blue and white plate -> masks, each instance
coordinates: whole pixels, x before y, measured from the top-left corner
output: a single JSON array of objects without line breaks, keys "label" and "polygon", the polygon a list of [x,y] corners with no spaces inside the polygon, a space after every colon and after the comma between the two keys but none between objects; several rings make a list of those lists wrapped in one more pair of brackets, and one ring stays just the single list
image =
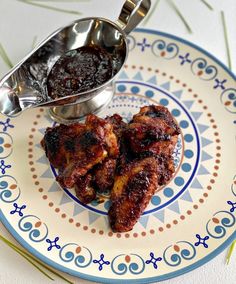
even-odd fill
[{"label": "blue and white plate", "polygon": [[86,206],[80,203],[73,191],[62,190],[55,181],[56,172],[50,165],[40,145],[46,127],[53,125],[45,109],[36,109],[23,113],[20,117],[13,119],[0,117],[0,219],[16,239],[34,255],[46,263],[58,269],[76,276],[95,281],[111,283],[120,281],[137,283],[159,281],[180,275],[205,263],[222,251],[235,238],[236,208],[236,97],[235,76],[225,66],[212,56],[197,46],[173,36],[155,31],[138,29],[129,38],[130,53],[128,61],[116,85],[117,93],[107,109],[100,114],[101,117],[119,112],[127,122],[142,106],[150,104],[160,104],[166,106],[178,122],[182,131],[174,153],[176,171],[171,181],[154,196],[137,224],[131,232],[121,234],[111,232],[107,217],[107,211],[109,207],[109,199],[104,195],[104,202],[99,204],[95,202]]}]

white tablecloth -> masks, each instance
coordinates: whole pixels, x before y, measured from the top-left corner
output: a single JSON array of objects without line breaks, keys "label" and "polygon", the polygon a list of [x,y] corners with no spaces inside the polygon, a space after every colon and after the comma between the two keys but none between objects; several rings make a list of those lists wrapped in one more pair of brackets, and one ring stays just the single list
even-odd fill
[{"label": "white tablecloth", "polygon": [[[220,11],[223,10],[225,14],[232,60],[232,71],[236,72],[236,0],[207,0],[214,7],[214,11],[210,11],[200,0],[174,0],[191,26],[194,34],[189,34],[181,21],[166,0],[161,0],[156,11],[147,24],[146,27],[170,33],[189,40],[206,49],[217,57],[223,62],[227,64],[227,58]],[[76,15],[61,13],[25,4],[15,0],[0,0],[0,41],[6,49],[13,63],[19,61],[31,48],[33,38],[37,35],[37,42],[42,39],[52,31],[65,24],[77,18]],[[213,260],[201,267],[189,273],[176,278],[162,282],[164,284],[170,283],[193,284],[197,284],[210,283],[219,284],[223,283],[232,284],[236,283],[236,250],[231,259],[230,265],[226,266],[225,261],[227,251],[224,251]],[[52,283],[46,278],[21,257],[0,241],[0,284],[33,284]],[[115,20],[119,13],[120,8],[125,0],[92,0],[88,2],[68,1],[45,1],[37,2],[64,8],[71,10],[79,10],[83,12],[83,16],[101,16]],[[0,77],[9,70],[7,66],[0,57]],[[14,240],[0,222],[0,232],[10,240],[14,242]],[[67,275],[65,276],[76,283],[90,283],[86,280],[76,279]],[[66,283],[57,279],[54,283]],[[32,16],[32,8],[34,12]]]}]

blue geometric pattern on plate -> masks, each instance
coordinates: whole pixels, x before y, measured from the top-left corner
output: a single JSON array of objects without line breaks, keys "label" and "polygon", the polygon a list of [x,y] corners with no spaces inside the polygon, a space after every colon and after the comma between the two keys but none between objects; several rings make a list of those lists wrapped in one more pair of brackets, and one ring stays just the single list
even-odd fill
[{"label": "blue geometric pattern on plate", "polygon": [[196,236],[198,239],[198,241],[193,245],[197,246],[202,245],[206,248],[208,248],[208,244],[207,246],[206,242],[209,238],[209,236],[206,236],[202,238],[199,234],[196,234]]},{"label": "blue geometric pattern on plate", "polygon": [[145,267],[145,263],[142,257],[136,254],[131,254],[130,256],[126,256],[123,254],[119,254],[112,260],[111,265],[111,271],[118,275],[123,275],[129,272],[130,273],[136,275],[140,274],[144,271]]}]

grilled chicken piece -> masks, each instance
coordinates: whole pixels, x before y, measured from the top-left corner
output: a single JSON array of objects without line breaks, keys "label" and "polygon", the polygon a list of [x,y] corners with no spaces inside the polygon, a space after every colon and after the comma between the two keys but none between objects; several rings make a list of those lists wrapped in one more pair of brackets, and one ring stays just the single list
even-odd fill
[{"label": "grilled chicken piece", "polygon": [[111,116],[108,116],[104,119],[108,122],[113,126],[113,131],[115,134],[118,140],[119,141],[120,141],[124,131],[127,127],[128,124],[124,122],[121,116],[117,114],[115,114]]},{"label": "grilled chicken piece", "polygon": [[97,116],[92,114],[87,116],[85,124],[86,124],[88,130],[100,132],[99,133],[103,136],[104,145],[108,153],[109,157],[116,158],[118,157],[119,153],[119,147],[116,135],[113,131],[113,127],[112,124],[105,120],[97,117]]},{"label": "grilled chicken piece", "polygon": [[145,209],[155,191],[169,181],[175,170],[172,154],[177,141],[180,130],[176,123],[167,109],[161,106],[150,106],[141,108],[140,112],[132,118],[133,119],[123,132],[123,136],[121,140],[120,156],[117,174],[111,195],[112,204],[108,214],[113,231],[120,232],[125,232],[131,230]]},{"label": "grilled chicken piece", "polygon": [[134,116],[132,121],[127,125],[118,114],[101,119],[94,115],[88,115],[85,124],[76,123],[68,126],[62,125],[52,128],[47,128],[44,138],[41,143],[51,164],[60,171],[57,179],[62,186],[69,188],[75,186],[76,196],[84,203],[88,203],[96,198],[96,191],[101,192],[112,189],[111,194],[111,200],[112,204],[108,213],[111,226],[113,231],[118,232],[125,232],[131,230],[145,209],[154,193],[170,180],[175,170],[172,154],[177,141],[180,130],[172,116],[165,107],[153,105],[141,108],[139,113]]},{"label": "grilled chicken piece", "polygon": [[86,204],[90,203],[92,201],[96,198],[96,192],[93,186],[92,181],[92,175],[90,174],[88,174],[82,177],[79,177],[76,181],[75,185],[75,189],[76,195],[80,201]]},{"label": "grilled chicken piece", "polygon": [[128,124],[124,122],[121,116],[117,114],[113,114],[115,115],[105,117],[105,120],[112,124],[114,133],[116,134],[119,145],[119,150],[120,154],[117,160],[117,166],[116,170],[118,170],[127,164],[128,160],[128,154],[129,156],[128,150],[125,144],[124,137],[124,133],[128,126]]},{"label": "grilled chicken piece", "polygon": [[175,171],[175,167],[173,158],[171,157],[173,156],[167,156],[163,154],[158,155],[154,155],[154,154],[150,152],[141,153],[139,159],[143,159],[148,157],[152,157],[155,158],[158,166],[158,174],[159,172],[158,179],[158,185],[161,186],[165,185],[171,178]]},{"label": "grilled chicken piece", "polygon": [[168,183],[175,171],[174,161],[172,157],[173,156],[166,157],[168,156],[163,155],[159,155],[156,159],[159,166],[159,172],[158,185],[162,186]]},{"label": "grilled chicken piece", "polygon": [[131,151],[135,154],[139,154],[145,152],[150,152],[157,155],[164,153],[168,156],[172,154],[178,139],[178,135],[161,134],[160,132],[159,125],[149,125],[141,123],[131,123],[125,133],[125,137],[127,141],[126,143]]},{"label": "grilled chicken piece", "polygon": [[155,192],[157,188],[157,186],[159,171],[156,159],[154,157],[150,157],[139,161],[136,161],[127,165],[115,178],[115,182],[111,194],[111,200],[112,204],[109,210],[108,214],[110,222],[111,227],[114,232],[126,232],[131,230],[136,223],[148,204],[151,198]]},{"label": "grilled chicken piece", "polygon": [[51,164],[56,168],[61,168],[65,167],[70,160],[71,160],[74,155],[75,149],[75,144],[74,142],[77,136],[80,136],[85,133],[86,125],[77,123],[79,124],[66,125],[62,125],[50,128],[47,128],[43,139],[41,142],[41,144]]},{"label": "grilled chicken piece", "polygon": [[102,146],[98,145],[93,145],[88,149],[84,151],[78,151],[75,156],[73,160],[70,161],[63,171],[59,171],[60,174],[58,175],[56,179],[60,184],[62,187],[71,188],[73,187],[75,183],[78,178],[84,176],[89,170],[93,168],[93,166],[101,162],[107,157],[107,153]]},{"label": "grilled chicken piece", "polygon": [[168,157],[172,155],[175,146],[177,142],[178,136],[180,130],[178,126],[174,120],[172,116],[166,108],[162,106],[158,106],[150,105],[152,106],[143,107],[138,114],[134,116],[132,122],[130,123],[128,128],[125,132],[125,138],[127,139],[130,151],[132,151],[136,156],[142,153],[150,152],[154,155],[165,155]]},{"label": "grilled chicken piece", "polygon": [[162,136],[167,135],[171,135],[171,136],[180,134],[180,130],[177,124],[173,118],[173,117],[166,107],[163,106],[151,105],[150,106],[146,106],[141,108],[139,113],[133,116],[133,118],[132,122],[140,123],[145,124],[151,126],[156,125],[158,128],[158,134]]},{"label": "grilled chicken piece", "polygon": [[93,172],[94,176],[94,184],[96,188],[97,191],[101,193],[107,191],[111,190],[112,186],[113,186],[115,174],[116,166],[116,159],[108,158],[106,158],[103,162],[103,163],[96,166]]},{"label": "grilled chicken piece", "polygon": [[86,120],[86,124],[84,125],[79,123],[66,126],[62,125],[52,128],[47,128],[42,144],[45,150],[47,156],[54,167],[59,168],[59,173],[57,180],[61,185],[63,187],[72,188],[78,178],[83,176],[96,165],[100,163],[109,155],[112,157],[117,157],[119,153],[119,149],[116,137],[113,131],[112,125],[104,120],[93,115],[89,115]]}]

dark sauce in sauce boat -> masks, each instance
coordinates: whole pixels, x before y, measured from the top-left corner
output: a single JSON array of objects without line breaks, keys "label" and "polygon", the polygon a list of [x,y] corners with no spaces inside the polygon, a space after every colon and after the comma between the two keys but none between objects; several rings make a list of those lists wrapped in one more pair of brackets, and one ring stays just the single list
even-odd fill
[{"label": "dark sauce in sauce boat", "polygon": [[58,61],[54,65],[48,76],[47,83],[48,96],[55,99],[76,94],[90,90],[100,86],[106,82],[113,77],[113,61],[111,55],[104,49],[98,46],[84,46],[74,50],[71,50],[60,57]]}]

